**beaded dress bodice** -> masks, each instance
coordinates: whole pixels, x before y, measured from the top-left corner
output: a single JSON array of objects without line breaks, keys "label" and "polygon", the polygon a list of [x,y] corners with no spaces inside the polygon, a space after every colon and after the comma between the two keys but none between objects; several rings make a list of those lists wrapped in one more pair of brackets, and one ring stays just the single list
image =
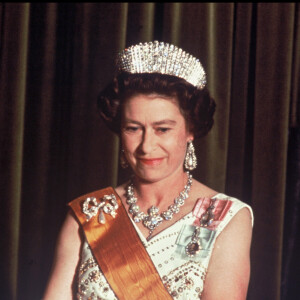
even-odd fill
[{"label": "beaded dress bodice", "polygon": [[[249,209],[253,220],[252,210],[248,205],[235,198],[229,197],[224,194],[219,194],[214,197],[231,200],[232,204],[226,216],[213,232],[206,230],[202,231],[203,237],[202,242],[204,246],[202,250],[194,257],[190,257],[185,254],[184,250],[192,235],[194,226],[193,225],[196,218],[191,212],[166,229],[156,235],[148,242],[133,221],[133,224],[142,242],[153,262],[165,287],[173,299],[182,299],[187,300],[200,299],[209,263],[215,242],[218,236],[238,211],[246,206]],[[106,280],[94,258],[88,243],[85,241],[82,248],[80,267],[79,266],[77,277],[78,284],[77,299],[82,300],[97,300],[102,299],[113,300],[117,299]]]}]

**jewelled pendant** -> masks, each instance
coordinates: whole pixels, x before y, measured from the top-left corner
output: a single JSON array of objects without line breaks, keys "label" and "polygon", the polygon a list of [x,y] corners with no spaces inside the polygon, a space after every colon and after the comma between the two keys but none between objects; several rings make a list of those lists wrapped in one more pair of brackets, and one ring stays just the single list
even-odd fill
[{"label": "jewelled pendant", "polygon": [[215,217],[212,211],[212,210],[214,207],[213,205],[213,208],[209,208],[202,217],[200,223],[201,221],[201,226],[206,227],[210,226],[214,220],[214,216]]},{"label": "jewelled pendant", "polygon": [[193,240],[185,247],[185,251],[186,253],[189,257],[193,257],[197,255],[200,251],[202,248],[201,244],[199,239],[197,240]]},{"label": "jewelled pendant", "polygon": [[150,230],[152,231],[158,226],[162,223],[163,219],[160,215],[156,214],[158,215],[150,215],[144,219],[143,223],[145,227],[146,227]]},{"label": "jewelled pendant", "polygon": [[200,227],[196,227],[192,236],[192,238],[191,242],[189,242],[185,248],[185,253],[186,251],[187,256],[192,257],[196,256],[200,251],[202,248],[200,241],[199,234],[200,236]]},{"label": "jewelled pendant", "polygon": [[102,209],[101,208],[99,215],[98,220],[100,224],[105,224],[106,220]]}]

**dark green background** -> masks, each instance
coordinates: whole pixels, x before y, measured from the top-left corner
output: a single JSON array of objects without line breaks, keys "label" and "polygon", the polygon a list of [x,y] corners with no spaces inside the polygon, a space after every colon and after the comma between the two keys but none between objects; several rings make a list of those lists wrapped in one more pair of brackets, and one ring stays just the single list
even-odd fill
[{"label": "dark green background", "polygon": [[156,39],[175,44],[199,58],[207,71],[209,88],[217,103],[215,125],[207,137],[195,143],[199,166],[193,176],[216,190],[239,198],[253,206],[255,216],[252,249],[252,271],[248,299],[257,300],[296,299],[299,264],[296,259],[297,213],[299,206],[299,179],[297,189],[297,156],[293,150],[299,149],[299,87],[300,35],[299,4],[293,3],[55,3],[7,3],[0,3],[1,64],[0,77],[1,105],[0,109],[1,231],[1,299],[40,300],[50,270],[56,238],[67,209],[66,203],[82,194],[122,181],[128,175],[118,168],[119,145],[117,138],[106,129],[96,113],[96,95],[113,76],[113,65],[115,54],[126,46]]}]

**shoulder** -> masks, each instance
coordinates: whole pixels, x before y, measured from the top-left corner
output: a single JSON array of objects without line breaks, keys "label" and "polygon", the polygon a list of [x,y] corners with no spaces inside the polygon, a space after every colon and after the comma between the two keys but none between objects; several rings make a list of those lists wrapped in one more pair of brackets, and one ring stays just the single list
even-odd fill
[{"label": "shoulder", "polygon": [[[107,196],[109,196],[114,195],[116,200],[118,199],[118,196],[116,192],[113,187],[110,186],[108,187],[84,194],[72,200],[72,201],[68,203],[69,208],[70,207],[80,223],[83,224],[86,220],[86,216],[83,211],[84,207],[85,207],[91,211],[95,211],[94,210],[99,202],[101,200]],[[94,208],[93,208],[91,207],[95,206]]]},{"label": "shoulder", "polygon": [[219,193],[214,197],[221,200],[229,201],[230,203],[230,207],[227,214],[224,219],[224,223],[223,226],[225,226],[234,219],[236,223],[238,219],[240,221],[243,221],[246,223],[250,223],[253,228],[254,220],[254,218],[253,211],[250,205],[236,198],[222,193]]},{"label": "shoulder", "polygon": [[[218,257],[224,264],[233,265],[237,264],[235,268],[240,269],[241,273],[249,273],[249,254],[252,238],[253,214],[251,206],[236,198],[223,194],[219,194],[215,197],[226,202],[227,200],[230,205],[223,219],[216,228],[217,233],[216,236],[216,243],[214,249],[214,258]],[[243,272],[240,265],[244,265],[245,269]]]},{"label": "shoulder", "polygon": [[239,269],[238,263],[242,263],[245,267],[248,266],[249,260],[249,254],[252,236],[253,213],[251,207],[245,203],[235,198],[222,194],[217,195],[219,199],[230,201],[231,205],[226,215],[217,228],[217,237],[214,249],[214,257],[219,256],[220,260],[229,264],[235,265],[236,263]]},{"label": "shoulder", "polygon": [[194,199],[198,199],[200,197],[206,197],[211,198],[218,193],[217,191],[209,187],[195,179],[193,179],[192,188],[190,193],[190,197]]},{"label": "shoulder", "polygon": [[[206,210],[210,203],[210,199],[221,200],[217,202],[218,207],[216,210],[222,217],[217,221],[222,221],[220,225],[219,222],[214,223],[219,225],[217,226],[223,229],[238,213],[240,219],[240,215],[244,216],[246,222],[251,221],[251,225],[253,226],[254,220],[253,212],[251,206],[241,200],[223,193],[217,191],[211,188],[196,180],[193,180],[193,186],[190,195],[191,200],[192,198],[192,207],[196,206],[200,199],[206,200],[201,205],[204,207],[201,209]],[[227,203],[225,208],[224,203]],[[223,210],[221,214],[220,210]]]},{"label": "shoulder", "polygon": [[124,183],[120,185],[115,188],[116,193],[122,198],[126,196],[126,187],[128,186],[129,182],[125,182],[127,183]]},{"label": "shoulder", "polygon": [[71,206],[76,203],[80,203],[87,199],[87,198],[91,198],[93,197],[97,198],[98,197],[102,197],[106,194],[115,193],[115,191],[113,187],[109,186],[107,187],[90,192],[85,194],[81,195],[78,197],[69,202],[68,205]]}]

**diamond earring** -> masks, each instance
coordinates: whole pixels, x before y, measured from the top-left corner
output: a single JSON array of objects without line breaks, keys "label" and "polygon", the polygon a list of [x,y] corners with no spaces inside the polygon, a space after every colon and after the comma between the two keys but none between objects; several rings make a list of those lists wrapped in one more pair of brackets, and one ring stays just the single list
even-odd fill
[{"label": "diamond earring", "polygon": [[122,148],[120,158],[120,163],[121,167],[125,169],[126,168],[128,167],[128,163],[125,157],[124,151]]},{"label": "diamond earring", "polygon": [[185,168],[190,171],[195,169],[197,165],[197,159],[195,153],[195,149],[193,145],[192,141],[189,141],[187,146],[187,150],[184,164]]}]

